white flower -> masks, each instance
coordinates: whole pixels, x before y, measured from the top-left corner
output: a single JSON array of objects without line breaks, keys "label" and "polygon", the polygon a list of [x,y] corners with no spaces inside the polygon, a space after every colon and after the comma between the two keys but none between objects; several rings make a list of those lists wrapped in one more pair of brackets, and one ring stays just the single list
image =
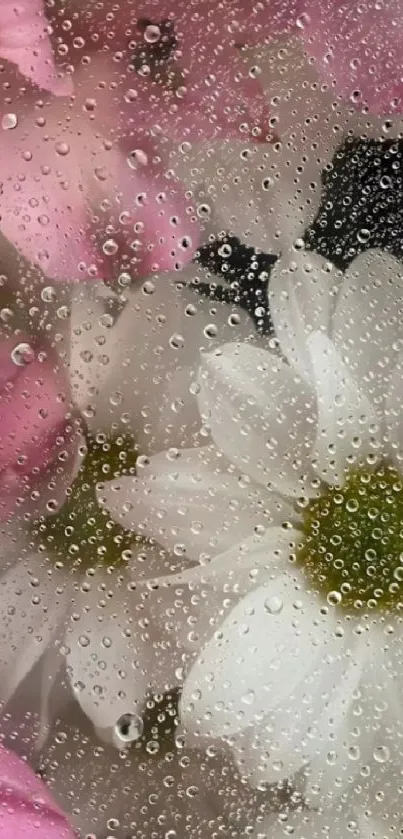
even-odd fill
[{"label": "white flower", "polygon": [[398,756],[402,721],[401,707],[403,535],[400,528],[403,511],[402,318],[403,266],[382,253],[370,252],[357,258],[344,276],[313,254],[295,253],[278,263],[271,278],[271,311],[279,343],[279,353],[245,344],[230,344],[202,357],[198,399],[206,435],[210,430],[213,444],[180,452],[156,455],[144,467],[143,476],[123,478],[104,487],[104,502],[115,519],[199,563],[177,577],[176,585],[189,585],[190,610],[180,638],[189,665],[198,649],[189,643],[189,626],[197,627],[199,655],[185,678],[181,707],[182,723],[194,736],[224,739],[231,745],[241,769],[255,785],[275,783],[304,769],[306,802],[315,794],[338,796],[362,770]]},{"label": "white flower", "polygon": [[[41,774],[58,802],[69,815],[72,825],[82,838],[119,839],[144,835],[144,829],[159,839],[181,837],[187,834],[209,836],[214,827],[222,833],[223,821],[222,783],[218,788],[214,781],[221,776],[222,762],[215,756],[213,771],[207,771],[206,756],[197,750],[184,748],[183,739],[178,737],[176,748],[174,734],[169,738],[153,739],[150,730],[148,743],[159,744],[158,752],[148,748],[145,742],[133,744],[124,754],[99,742],[85,719],[76,714],[71,704],[51,732],[40,757]],[[221,777],[229,778],[227,772]]]},{"label": "white flower", "polygon": [[104,288],[96,294],[91,286],[82,286],[75,299],[72,311],[70,362],[73,395],[91,430],[132,431],[142,452],[150,453],[172,445],[189,445],[200,423],[196,404],[192,392],[197,374],[200,350],[208,350],[226,340],[245,339],[254,334],[252,320],[236,307],[236,318],[231,319],[231,308],[226,304],[208,301],[189,286],[196,281],[206,284],[217,279],[201,267],[193,264],[176,274],[153,277],[129,290],[124,289],[120,295]]},{"label": "white flower", "polygon": [[344,804],[319,813],[312,811],[302,811],[283,813],[264,818],[251,835],[251,839],[286,839],[291,836],[295,839],[346,839],[350,837],[354,839],[389,839],[394,835],[398,836],[401,831],[401,819],[399,810],[390,812],[386,811],[384,806],[371,802],[371,807],[354,809],[350,810]]},{"label": "white flower", "polygon": [[[136,735],[136,724],[148,691],[168,689],[176,681],[175,672],[181,661],[174,640],[167,640],[164,624],[154,615],[159,596],[149,589],[136,589],[136,582],[181,568],[181,560],[132,535],[115,536],[94,497],[85,487],[86,472],[73,490],[73,504],[63,518],[57,517],[32,529],[32,522],[15,521],[2,535],[3,565],[0,580],[0,624],[3,640],[0,661],[0,698],[3,708],[37,661],[42,657],[42,734],[46,734],[52,690],[65,669],[74,695],[95,726],[121,746]],[[165,275],[124,294],[123,299],[99,285],[79,289],[72,307],[71,341],[59,348],[69,358],[71,390],[93,439],[87,461],[88,485],[100,479],[101,457],[108,467],[108,453],[102,455],[102,445],[128,434],[129,442],[119,441],[120,450],[133,466],[132,450],[135,442],[142,456],[160,445],[179,444],[188,432],[188,441],[194,441],[192,426],[197,418],[181,399],[177,384],[186,380],[188,396],[199,347],[215,345],[222,334],[247,334],[253,328],[246,317],[234,327],[228,322],[229,308],[217,305],[213,314],[209,302],[198,298],[194,291],[178,290],[173,279]],[[122,719],[125,733],[121,734],[117,722]],[[117,318],[116,310],[123,303],[125,307]],[[128,713],[133,721],[127,733]],[[115,443],[111,454],[118,454]],[[193,267],[192,278],[199,272]]]}]

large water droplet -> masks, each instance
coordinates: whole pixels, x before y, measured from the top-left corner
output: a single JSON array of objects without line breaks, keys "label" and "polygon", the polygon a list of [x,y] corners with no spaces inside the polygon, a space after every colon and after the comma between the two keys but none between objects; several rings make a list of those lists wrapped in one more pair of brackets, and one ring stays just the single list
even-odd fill
[{"label": "large water droplet", "polygon": [[30,363],[34,360],[35,354],[33,349],[29,344],[25,342],[21,342],[14,347],[11,353],[11,358],[14,364],[20,367],[24,367]]},{"label": "large water droplet", "polygon": [[17,127],[18,121],[17,115],[14,113],[8,113],[2,116],[2,128],[5,130],[11,130]]},{"label": "large water droplet", "polygon": [[120,717],[115,726],[115,731],[118,738],[123,743],[130,743],[137,740],[142,736],[143,730],[143,721],[139,715],[130,713],[126,713]]}]

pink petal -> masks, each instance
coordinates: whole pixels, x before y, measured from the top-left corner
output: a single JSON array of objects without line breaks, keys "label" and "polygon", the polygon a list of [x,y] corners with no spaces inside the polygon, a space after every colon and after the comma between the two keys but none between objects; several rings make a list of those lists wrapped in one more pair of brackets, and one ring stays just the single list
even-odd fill
[{"label": "pink petal", "polygon": [[[57,370],[55,356],[37,348],[27,335],[17,338],[9,338],[0,342],[0,470],[11,468],[26,474],[37,467],[44,467],[53,453],[53,445],[55,438],[64,428],[66,421],[66,414],[70,411],[68,382],[62,372]],[[13,358],[21,359],[18,367]],[[24,458],[19,468],[18,458]]]},{"label": "pink petal", "polygon": [[255,3],[244,0],[238,0],[238,33],[237,40],[249,46],[286,38],[294,33],[296,21],[300,13],[301,0],[261,0]]},{"label": "pink petal", "polygon": [[56,805],[45,786],[34,774],[28,766],[14,754],[0,746],[0,836],[4,839],[73,839],[73,833],[68,826],[66,818]]},{"label": "pink petal", "polygon": [[[116,257],[121,261],[131,261],[130,273],[134,276],[142,277],[157,271],[170,271],[184,267],[193,257],[201,239],[201,231],[190,201],[186,198],[184,189],[178,181],[167,176],[162,165],[153,163],[155,152],[148,140],[142,136],[131,136],[131,142],[122,142],[115,156],[110,158],[110,165],[105,175],[104,185],[108,194],[115,196],[114,207],[98,232],[101,237],[107,221],[110,229],[115,227],[115,236],[112,232],[112,239],[118,247]],[[103,272],[113,277],[113,264],[104,257]]]},{"label": "pink petal", "polygon": [[[190,3],[180,0],[173,7],[170,1],[151,3],[126,3],[113,15],[108,7],[98,8],[99,4],[86,4],[79,19],[73,23],[72,36],[84,38],[91,49],[91,35],[96,35],[96,47],[92,47],[92,61],[87,73],[76,77],[75,88],[97,101],[97,113],[115,110],[115,126],[119,125],[121,136],[127,135],[128,125],[132,124],[136,133],[140,124],[154,133],[156,126],[165,137],[181,143],[184,138],[196,141],[232,136],[259,141],[269,133],[269,107],[258,80],[253,78],[236,45],[246,41],[245,30],[254,31],[255,23],[239,1],[224,0],[219,8],[209,0]],[[152,20],[163,31],[163,21],[173,20],[176,47],[161,74],[175,72],[177,81],[175,90],[155,79],[152,74],[144,76],[134,67],[133,58],[140,48],[148,49],[147,32],[138,27],[140,19]],[[120,55],[119,63],[106,60],[112,46]],[[107,102],[105,93],[113,79],[114,95],[109,94]],[[103,91],[96,82],[103,81]],[[128,90],[133,96],[127,100]]]},{"label": "pink petal", "polygon": [[364,3],[358,3],[354,0],[305,0],[304,12],[300,18],[300,34],[304,39],[308,53],[316,59],[319,71],[340,96],[350,100],[359,106],[367,106],[369,110],[378,113],[388,113],[401,110],[403,103],[403,74],[402,51],[403,25],[403,0],[390,0],[380,3],[376,0],[368,0]]},{"label": "pink petal", "polygon": [[23,499],[29,490],[36,488],[40,493],[43,485],[56,475],[59,453],[66,452],[64,463],[58,466],[63,474],[63,486],[69,481],[74,465],[75,454],[79,442],[71,421],[71,410],[69,385],[64,373],[57,365],[56,357],[50,348],[41,347],[27,336],[22,335],[17,338],[3,339],[0,343],[0,519],[4,521],[15,509],[18,499]]},{"label": "pink petal", "polygon": [[57,95],[69,95],[72,91],[72,86],[70,78],[62,79],[58,76],[48,31],[49,25],[46,17],[42,0],[1,0],[0,7],[0,55],[18,66],[20,72],[40,87],[51,91]]},{"label": "pink petal", "polygon": [[[134,169],[132,151],[142,147],[143,138],[132,135],[124,150],[117,142],[104,144],[99,134],[82,120],[79,99],[76,111],[71,111],[72,127],[78,126],[77,130],[61,131],[58,119],[60,111],[57,103],[48,109],[44,137],[28,116],[12,131],[3,133],[3,156],[0,160],[0,226],[3,233],[29,260],[40,267],[46,275],[58,281],[70,281],[100,277],[114,280],[122,270],[129,270],[135,276],[142,276],[153,270],[169,270],[190,261],[199,242],[199,231],[184,191],[176,180],[167,180],[162,164],[153,164],[155,150],[145,152],[146,164]],[[163,204],[159,197],[163,192],[166,197]],[[146,196],[142,204],[138,196]],[[181,245],[186,238],[187,248]]]},{"label": "pink petal", "polygon": [[[270,132],[268,103],[258,81],[249,74],[249,66],[235,45],[245,37],[239,35],[239,8],[225,0],[218,9],[214,3],[204,1],[192,4],[180,2],[175,5],[174,14],[166,3],[144,8],[143,16],[159,22],[168,17],[173,21],[176,46],[171,63],[166,67],[178,75],[177,89],[168,91],[167,86],[153,80],[152,76],[143,78],[138,72],[133,71],[133,87],[138,96],[137,103],[142,105],[141,115],[145,123],[154,120],[169,137],[177,142],[182,142],[184,138],[197,141],[201,138],[212,139],[223,137],[234,137],[257,141],[266,140]],[[147,47],[146,35],[134,27],[132,44]],[[139,8],[137,20],[143,15]]]}]

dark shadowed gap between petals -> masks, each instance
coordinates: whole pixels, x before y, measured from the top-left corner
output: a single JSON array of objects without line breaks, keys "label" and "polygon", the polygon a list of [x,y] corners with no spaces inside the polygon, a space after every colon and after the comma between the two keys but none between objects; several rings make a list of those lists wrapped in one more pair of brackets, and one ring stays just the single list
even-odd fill
[{"label": "dark shadowed gap between petals", "polygon": [[[403,260],[403,140],[377,140],[360,137],[351,137],[338,147],[331,162],[321,173],[322,193],[318,213],[304,234],[305,248],[325,256],[341,270],[346,270],[356,256],[372,248],[382,249]],[[271,271],[279,255],[264,253],[244,244],[238,238],[226,233],[203,245],[196,254],[195,261],[212,273],[211,283],[196,281],[192,286],[196,292],[214,301],[220,301],[242,309],[249,314],[258,333],[262,335],[272,335],[273,330],[268,301],[268,290]]]},{"label": "dark shadowed gap between petals", "polygon": [[273,328],[269,312],[268,295],[268,286],[271,270],[277,259],[276,255],[259,252],[254,248],[243,244],[237,237],[227,234],[202,246],[196,254],[195,260],[214,275],[211,283],[195,281],[192,286],[198,293],[215,301],[219,301],[238,306],[249,314],[253,321],[256,329],[261,334],[272,334]]}]

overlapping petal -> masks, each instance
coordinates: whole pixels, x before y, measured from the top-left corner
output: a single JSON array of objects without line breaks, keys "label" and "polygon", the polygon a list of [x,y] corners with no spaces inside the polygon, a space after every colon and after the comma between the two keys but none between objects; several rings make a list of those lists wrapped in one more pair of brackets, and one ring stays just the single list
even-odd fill
[{"label": "overlapping petal", "polygon": [[[184,687],[181,706],[182,719],[186,728],[188,719],[193,732],[201,736],[218,737],[227,736],[261,720],[290,696],[300,681],[314,665],[322,660],[334,628],[331,617],[321,618],[316,599],[304,592],[302,579],[284,574],[273,583],[261,586],[244,597],[234,609],[201,653],[190,673]],[[262,640],[267,637],[266,655],[262,655]]]},{"label": "overlapping petal", "polygon": [[190,559],[205,562],[213,556],[227,550],[238,541],[249,528],[258,531],[286,520],[291,508],[280,497],[274,498],[270,506],[260,487],[251,483],[248,487],[243,476],[223,461],[212,448],[204,447],[156,455],[149,459],[145,468],[138,468],[138,477],[128,477],[106,484],[100,492],[100,497],[114,519],[126,527],[155,540],[174,553]]},{"label": "overlapping petal", "polygon": [[[240,471],[244,472],[265,487],[287,495],[300,495],[304,492],[312,492],[309,457],[314,438],[315,403],[313,393],[291,367],[286,364],[280,356],[252,346],[229,344],[214,353],[203,356],[199,377],[200,388],[199,401],[202,418],[211,431],[215,444]],[[292,422],[287,421],[292,415]]]}]

